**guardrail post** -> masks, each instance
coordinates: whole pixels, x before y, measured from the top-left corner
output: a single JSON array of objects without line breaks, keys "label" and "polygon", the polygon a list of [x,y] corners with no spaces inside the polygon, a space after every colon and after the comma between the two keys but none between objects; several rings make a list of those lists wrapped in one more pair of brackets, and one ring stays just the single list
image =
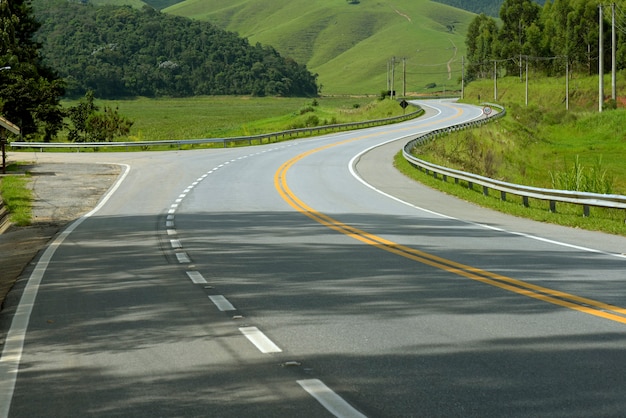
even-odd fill
[{"label": "guardrail post", "polygon": [[501,191],[500,193],[500,197],[502,201],[506,201],[506,193],[505,191]]},{"label": "guardrail post", "polygon": [[587,205],[583,205],[583,217],[589,217],[590,215],[590,207]]},{"label": "guardrail post", "polygon": [[550,200],[549,203],[550,208],[550,212],[555,213],[556,213],[556,201]]},{"label": "guardrail post", "polygon": [[523,204],[525,207],[529,207],[529,200],[527,196],[523,196]]},{"label": "guardrail post", "polygon": [[471,190],[473,190],[473,183],[468,181],[468,188]]},{"label": "guardrail post", "polygon": [[487,186],[483,186],[483,195],[485,196],[489,196],[489,190]]}]

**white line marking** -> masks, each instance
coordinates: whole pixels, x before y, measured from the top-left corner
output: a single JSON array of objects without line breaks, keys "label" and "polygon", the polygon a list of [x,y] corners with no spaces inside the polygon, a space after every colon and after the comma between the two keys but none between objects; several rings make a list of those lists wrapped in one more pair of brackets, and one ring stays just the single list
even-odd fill
[{"label": "white line marking", "polygon": [[172,239],[171,238],[170,243],[172,247],[172,248],[176,249],[181,248],[183,247],[181,241],[177,239]]},{"label": "white line marking", "polygon": [[168,210],[168,214],[174,214],[176,211],[176,209],[172,208]]},{"label": "white line marking", "polygon": [[177,252],[176,255],[177,258],[179,263],[182,264],[186,263],[190,263],[191,261],[188,255],[184,252]]},{"label": "white line marking", "polygon": [[166,221],[166,228],[173,228],[174,226],[174,222],[170,220],[171,221]]},{"label": "white line marking", "polygon": [[170,235],[177,235],[177,231],[174,229],[167,229],[167,234]]},{"label": "white line marking", "polygon": [[242,334],[263,353],[273,353],[282,352],[282,350],[275,344],[264,334],[256,327],[243,327],[239,329]]},{"label": "white line marking", "polygon": [[206,284],[207,282],[200,272],[194,271],[187,271],[186,273],[193,283],[198,284]]},{"label": "white line marking", "polygon": [[168,221],[170,221],[174,220],[174,215],[168,215],[167,218]]},{"label": "white line marking", "polygon": [[81,224],[100,210],[108,201],[118,189],[129,174],[131,167],[126,164],[115,164],[123,167],[124,171],[95,208],[72,223],[64,230],[58,236],[45,250],[30,276],[25,287],[8,331],[0,360],[0,417],[8,416],[18,374],[20,361],[22,357],[26,331],[29,323],[30,317],[37,295],[39,287],[48,266],[54,254],[66,238]]},{"label": "white line marking", "polygon": [[298,380],[297,383],[331,413],[336,417],[341,418],[365,418],[366,416],[355,409],[318,379],[309,379],[305,380]]},{"label": "white line marking", "polygon": [[233,311],[237,309],[223,296],[221,295],[210,295],[209,297],[210,299],[216,306],[220,311]]},{"label": "white line marking", "polygon": [[366,153],[376,148],[391,142],[399,140],[403,138],[407,139],[415,134],[404,137],[400,137],[371,147],[359,153],[352,158],[348,165],[349,170],[352,176],[364,185],[378,193],[398,202],[418,210],[447,219],[458,221],[467,224],[512,235],[520,236],[526,238],[559,246],[578,250],[593,253],[619,258],[626,259],[626,254],[614,253],[577,245],[567,243],[525,233],[508,230],[501,228],[462,219],[447,215],[421,207],[400,199],[381,190],[368,183],[362,178],[358,174],[355,169],[356,162]]}]

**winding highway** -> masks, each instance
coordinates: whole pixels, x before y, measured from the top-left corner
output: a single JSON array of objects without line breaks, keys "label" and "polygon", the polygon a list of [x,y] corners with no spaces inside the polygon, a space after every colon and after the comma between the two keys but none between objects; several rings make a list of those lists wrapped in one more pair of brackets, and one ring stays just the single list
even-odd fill
[{"label": "winding highway", "polygon": [[536,223],[484,210],[411,182],[392,169],[392,158],[410,135],[481,117],[481,108],[447,101],[427,101],[427,116],[400,124],[263,146],[208,150],[101,154],[45,154],[37,158],[116,163],[123,167],[119,181],[96,209],[70,226],[41,256],[22,295],[0,358],[0,417],[71,416],[300,417],[619,417],[626,411],[626,248],[625,238]]}]

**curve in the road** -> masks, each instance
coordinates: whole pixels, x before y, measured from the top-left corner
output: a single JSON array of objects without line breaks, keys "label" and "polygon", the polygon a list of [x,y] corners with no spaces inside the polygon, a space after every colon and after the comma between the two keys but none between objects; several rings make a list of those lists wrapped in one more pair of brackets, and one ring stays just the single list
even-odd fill
[{"label": "curve in the road", "polygon": [[311,154],[348,142],[360,139],[354,138],[349,140],[326,145],[300,154],[286,162],[275,173],[274,182],[279,194],[291,207],[319,223],[327,227],[364,243],[421,263],[455,274],[525,296],[620,323],[626,324],[626,309],[594,300],[532,284],[453,261],[387,240],[381,237],[343,223],[310,207],[296,196],[289,187],[287,183],[287,172],[295,164]]}]

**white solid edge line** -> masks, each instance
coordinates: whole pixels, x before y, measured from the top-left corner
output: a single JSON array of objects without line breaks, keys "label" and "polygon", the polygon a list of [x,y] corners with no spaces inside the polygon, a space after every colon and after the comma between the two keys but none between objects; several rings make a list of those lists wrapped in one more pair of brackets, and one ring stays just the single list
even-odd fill
[{"label": "white solid edge line", "polygon": [[309,379],[305,380],[298,380],[297,383],[331,413],[338,418],[365,418],[366,416],[355,409],[342,398],[325,385],[323,382],[317,379]]},{"label": "white solid edge line", "polygon": [[356,161],[362,157],[363,155],[371,150],[392,142],[408,138],[416,134],[413,134],[399,137],[370,147],[362,151],[353,157],[348,164],[348,168],[352,176],[364,185],[378,193],[398,202],[424,212],[444,218],[454,220],[471,225],[504,233],[518,236],[555,245],[574,249],[586,252],[595,253],[619,258],[626,259],[626,254],[614,253],[577,245],[571,244],[520,232],[512,231],[492,226],[466,220],[447,215],[424,208],[402,200],[379,189],[373,186],[360,177],[354,168]]},{"label": "white solid edge line", "polygon": [[233,311],[237,309],[222,295],[210,295],[209,298],[215,305],[218,309],[219,310],[223,312],[228,311]]},{"label": "white solid edge line", "polygon": [[273,353],[282,352],[282,350],[275,344],[264,334],[256,327],[242,327],[238,330],[254,345],[263,353]]},{"label": "white solid edge line", "polygon": [[113,163],[123,167],[124,171],[115,184],[100,201],[94,209],[76,220],[60,233],[57,237],[45,250],[35,267],[28,280],[13,318],[11,324],[0,359],[0,417],[7,417],[9,412],[21,360],[26,332],[41,281],[52,258],[57,249],[70,234],[82,223],[101,209],[117,190],[130,172],[130,165]]}]

